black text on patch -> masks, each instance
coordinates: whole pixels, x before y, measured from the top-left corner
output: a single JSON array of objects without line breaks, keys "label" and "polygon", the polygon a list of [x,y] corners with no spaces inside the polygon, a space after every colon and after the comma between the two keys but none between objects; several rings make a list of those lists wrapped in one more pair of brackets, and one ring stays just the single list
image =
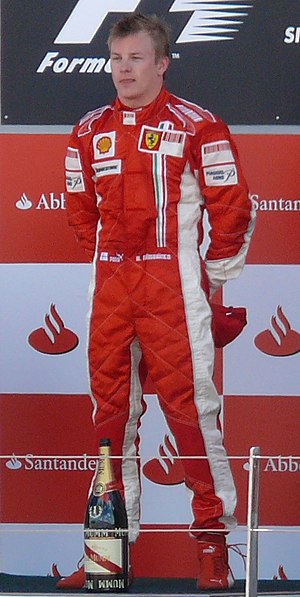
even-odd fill
[{"label": "black text on patch", "polygon": [[204,178],[206,186],[215,186],[236,185],[238,182],[237,171],[235,163],[230,165],[218,166],[204,168]]},{"label": "black text on patch", "polygon": [[119,159],[117,160],[111,160],[99,163],[96,163],[92,164],[92,166],[95,172],[95,177],[98,178],[104,176],[116,174],[120,174],[121,170],[121,160]]}]

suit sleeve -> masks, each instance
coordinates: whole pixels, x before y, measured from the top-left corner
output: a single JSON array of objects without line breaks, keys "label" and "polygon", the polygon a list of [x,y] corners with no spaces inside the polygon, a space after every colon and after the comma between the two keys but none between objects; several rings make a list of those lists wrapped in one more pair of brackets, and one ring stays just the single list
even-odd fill
[{"label": "suit sleeve", "polygon": [[76,238],[85,251],[89,260],[92,261],[95,252],[96,244],[96,238],[99,216],[99,212],[97,206],[97,198],[93,178],[94,173],[91,165],[89,143],[89,136],[83,137],[81,140],[77,133],[77,127],[75,127],[70,138],[65,160],[66,182],[66,187],[67,195],[66,204],[68,223],[73,228]]},{"label": "suit sleeve", "polygon": [[202,134],[197,150],[199,162],[199,179],[201,191],[204,201],[204,207],[207,211],[210,226],[209,237],[210,242],[205,257],[205,262],[212,294],[228,280],[238,277],[244,265],[255,221],[255,210],[250,198],[247,184],[243,175],[236,148],[227,126],[221,121],[208,125]]}]

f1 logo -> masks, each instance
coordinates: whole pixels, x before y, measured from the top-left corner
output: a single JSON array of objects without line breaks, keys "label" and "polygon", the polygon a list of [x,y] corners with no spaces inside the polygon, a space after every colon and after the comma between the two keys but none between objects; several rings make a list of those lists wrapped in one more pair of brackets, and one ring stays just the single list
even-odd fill
[{"label": "f1 logo", "polygon": [[124,13],[129,12],[133,12],[141,0],[110,0],[110,8],[108,11],[106,0],[78,0],[71,14],[56,38],[53,43],[60,44],[89,44],[102,24],[108,14],[112,12],[120,12]]},{"label": "f1 logo", "polygon": [[[239,28],[247,14],[248,9],[253,8],[253,0],[206,0],[196,0],[192,2],[188,0],[174,0],[168,12],[193,12],[191,16],[175,43],[184,43],[232,40],[234,36],[233,32],[238,32]],[[105,0],[77,0],[75,7],[54,41],[55,44],[89,44],[109,13],[129,13],[135,11],[141,0],[110,0],[110,10],[107,9]]]}]

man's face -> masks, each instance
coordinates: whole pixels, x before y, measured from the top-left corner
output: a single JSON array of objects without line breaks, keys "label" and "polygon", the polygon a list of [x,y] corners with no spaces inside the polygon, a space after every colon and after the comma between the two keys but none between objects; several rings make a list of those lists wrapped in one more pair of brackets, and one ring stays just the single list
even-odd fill
[{"label": "man's face", "polygon": [[149,104],[159,94],[163,81],[163,74],[167,69],[169,61],[168,57],[161,58],[156,61],[154,45],[152,40],[147,32],[142,31],[136,34],[131,34],[123,38],[117,38],[112,41],[111,46],[111,59],[112,77],[119,98],[127,107],[136,108]]}]

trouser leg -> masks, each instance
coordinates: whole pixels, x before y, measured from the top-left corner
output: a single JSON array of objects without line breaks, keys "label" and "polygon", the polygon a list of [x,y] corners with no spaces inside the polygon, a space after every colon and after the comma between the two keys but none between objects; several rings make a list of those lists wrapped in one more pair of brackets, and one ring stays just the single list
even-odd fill
[{"label": "trouser leg", "polygon": [[139,436],[138,431],[144,406],[138,372],[141,353],[139,345],[134,336],[131,307],[122,279],[122,273],[110,264],[105,263],[97,274],[90,325],[88,350],[91,392],[94,408],[93,417],[96,429],[97,438],[110,438],[112,443],[112,451],[114,468],[119,485],[124,494],[129,523],[129,540],[134,541],[138,535],[140,512],[140,465],[138,457],[139,451]]},{"label": "trouser leg", "polygon": [[[144,356],[159,397],[161,407],[176,441],[179,454],[182,458],[186,484],[193,492],[192,504],[194,519],[192,530],[195,535],[199,535],[196,529],[230,529],[236,526],[234,515],[236,500],[235,488],[223,442],[218,420],[220,409],[220,400],[212,379],[214,359],[214,348],[211,331],[211,311],[194,271],[192,277],[187,271],[188,281],[179,276],[177,264],[164,264],[163,276],[156,263],[152,263],[147,266],[147,270],[151,275],[151,284],[147,289],[147,303],[141,311],[138,323],[138,331]],[[175,290],[176,276],[178,281]]]}]

